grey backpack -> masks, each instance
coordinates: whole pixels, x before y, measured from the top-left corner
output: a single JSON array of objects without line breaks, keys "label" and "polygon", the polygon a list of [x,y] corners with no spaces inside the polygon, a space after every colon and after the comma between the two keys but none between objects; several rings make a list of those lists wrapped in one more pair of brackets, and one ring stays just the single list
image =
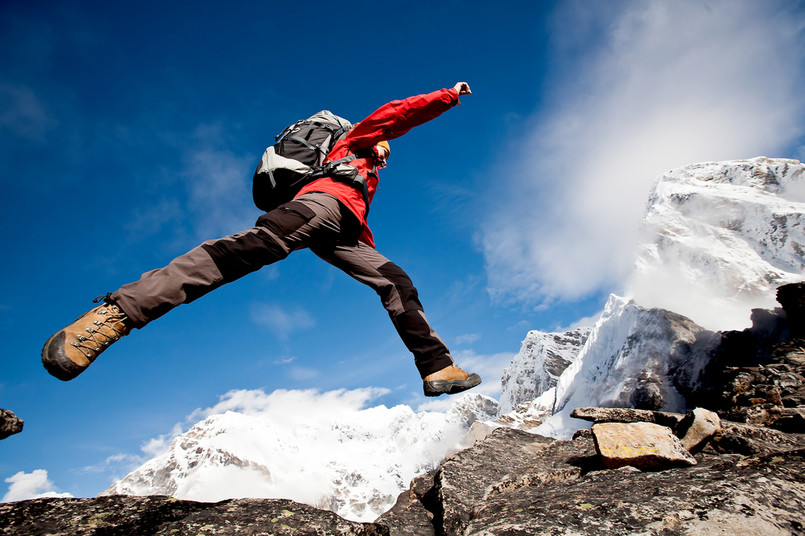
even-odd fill
[{"label": "grey backpack", "polygon": [[302,187],[316,179],[327,176],[348,182],[365,191],[366,187],[365,182],[354,167],[341,165],[355,158],[355,155],[323,165],[324,161],[336,142],[348,132],[353,126],[350,122],[324,109],[313,116],[290,125],[276,136],[274,145],[268,147],[263,154],[253,178],[253,198],[256,206],[262,210],[269,211],[292,199]]}]

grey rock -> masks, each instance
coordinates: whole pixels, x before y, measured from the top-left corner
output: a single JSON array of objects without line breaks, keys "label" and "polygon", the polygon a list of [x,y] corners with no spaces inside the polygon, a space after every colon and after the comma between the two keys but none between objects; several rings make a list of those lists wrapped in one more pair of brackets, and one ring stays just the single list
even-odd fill
[{"label": "grey rock", "polygon": [[418,476],[412,481],[410,489],[400,494],[396,503],[390,510],[376,519],[375,522],[390,527],[390,534],[394,536],[436,536],[433,511],[438,509],[434,482],[435,472]]},{"label": "grey rock", "polygon": [[702,449],[709,440],[721,431],[721,420],[716,413],[702,408],[696,408],[689,413],[679,426],[677,430],[677,435],[681,436],[681,442],[683,447],[690,452],[697,452]]},{"label": "grey rock", "polygon": [[685,414],[648,410],[625,408],[578,407],[571,412],[571,417],[599,423],[611,422],[622,423],[635,423],[639,422],[652,423],[668,427],[675,429],[684,418]]},{"label": "grey rock", "polygon": [[747,456],[765,456],[805,448],[805,434],[789,434],[762,426],[726,421],[722,421],[722,429],[720,433],[716,434],[705,449],[707,451],[724,454],[739,454]]},{"label": "grey rock", "polygon": [[162,496],[106,496],[89,499],[60,498],[38,499],[13,503],[0,504],[0,533],[4,536],[25,536],[40,535],[63,536],[148,536],[231,535],[235,534],[288,536],[295,535],[317,536],[334,535],[377,536],[389,534],[387,526],[370,523],[358,523],[345,520],[333,513],[283,499],[241,499],[210,503],[178,500]]},{"label": "grey rock", "polygon": [[438,527],[437,533],[452,534],[462,534],[475,516],[475,511],[493,497],[503,495],[520,488],[544,485],[551,482],[561,482],[578,478],[584,471],[601,467],[591,439],[585,438],[574,441],[559,441],[517,430],[501,428],[496,430],[473,448],[460,452],[444,462],[436,475],[436,486],[438,501],[438,509],[435,513],[435,521]]},{"label": "grey rock", "polygon": [[805,451],[794,451],[765,458],[717,457],[704,458],[697,466],[654,472],[642,472],[627,468],[613,471],[595,471],[575,480],[528,486],[490,497],[476,508],[464,531],[459,533],[447,531],[446,534],[483,535],[521,535],[548,534],[573,536],[616,534],[620,536],[714,534],[736,534],[761,536],[805,534],[805,484],[801,478],[805,467]]},{"label": "grey rock", "polygon": [[14,434],[20,433],[23,429],[24,421],[16,416],[12,411],[4,409],[0,409],[0,439],[4,439]]}]

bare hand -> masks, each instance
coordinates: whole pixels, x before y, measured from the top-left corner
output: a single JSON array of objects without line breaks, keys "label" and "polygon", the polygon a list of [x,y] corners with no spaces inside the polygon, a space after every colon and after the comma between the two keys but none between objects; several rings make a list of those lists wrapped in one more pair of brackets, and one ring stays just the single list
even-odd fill
[{"label": "bare hand", "polygon": [[470,94],[472,93],[468,84],[469,83],[463,82],[458,82],[454,87],[454,89],[458,92],[459,96],[464,95]]}]

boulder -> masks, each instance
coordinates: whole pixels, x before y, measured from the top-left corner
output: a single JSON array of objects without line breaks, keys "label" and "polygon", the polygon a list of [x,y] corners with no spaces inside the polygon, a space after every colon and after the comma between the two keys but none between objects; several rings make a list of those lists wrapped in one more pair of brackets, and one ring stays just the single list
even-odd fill
[{"label": "boulder", "polygon": [[21,432],[23,428],[24,421],[16,416],[14,413],[9,410],[4,409],[0,409],[0,440]]},{"label": "boulder", "polygon": [[[435,485],[437,499],[434,514],[438,528],[437,533],[452,534],[462,534],[475,515],[475,511],[493,497],[503,495],[520,488],[544,485],[553,482],[563,482],[577,478],[584,472],[599,466],[592,440],[560,441],[518,430],[499,428],[471,449],[460,452],[444,462],[436,474]],[[392,525],[392,535],[396,531]]]},{"label": "boulder", "polygon": [[655,470],[680,465],[695,465],[697,462],[683,446],[680,440],[675,436],[670,428],[652,423],[599,423],[591,426],[596,448],[602,459],[603,465],[610,469],[629,466],[644,470]]},{"label": "boulder", "polygon": [[798,449],[805,449],[805,434],[789,434],[777,430],[751,424],[722,421],[722,429],[720,433],[716,434],[704,450],[722,454],[739,454],[747,456],[766,456]]},{"label": "boulder", "polygon": [[580,407],[573,410],[570,415],[575,418],[591,421],[595,423],[615,422],[620,423],[636,423],[640,422],[651,423],[666,426],[670,428],[675,429],[685,416],[685,414],[648,410],[625,408]]},{"label": "boulder", "polygon": [[433,512],[438,510],[435,486],[435,471],[414,478],[409,489],[400,494],[394,506],[388,511],[375,520],[376,523],[391,527],[391,534],[395,536],[436,536]]},{"label": "boulder", "polygon": [[692,412],[688,413],[685,419],[681,422],[677,431],[677,435],[681,437],[681,445],[688,451],[693,453],[697,452],[703,448],[709,440],[721,431],[721,420],[716,413],[702,408],[695,408]]}]

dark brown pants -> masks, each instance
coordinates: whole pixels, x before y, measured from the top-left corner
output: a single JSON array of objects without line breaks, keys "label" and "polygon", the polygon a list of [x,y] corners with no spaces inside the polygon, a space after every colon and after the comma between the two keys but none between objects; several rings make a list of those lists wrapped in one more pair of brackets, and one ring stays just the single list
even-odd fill
[{"label": "dark brown pants", "polygon": [[135,327],[142,327],[182,303],[189,303],[214,289],[286,257],[296,249],[309,248],[318,256],[376,291],[406,347],[413,353],[418,371],[423,377],[453,363],[447,347],[430,326],[425,316],[414,285],[406,273],[370,246],[357,241],[360,230],[356,218],[333,197],[322,193],[308,193],[260,217],[254,227],[237,234],[206,242],[177,258],[165,267],[145,273],[140,280],[123,286],[109,296],[130,318]]}]

